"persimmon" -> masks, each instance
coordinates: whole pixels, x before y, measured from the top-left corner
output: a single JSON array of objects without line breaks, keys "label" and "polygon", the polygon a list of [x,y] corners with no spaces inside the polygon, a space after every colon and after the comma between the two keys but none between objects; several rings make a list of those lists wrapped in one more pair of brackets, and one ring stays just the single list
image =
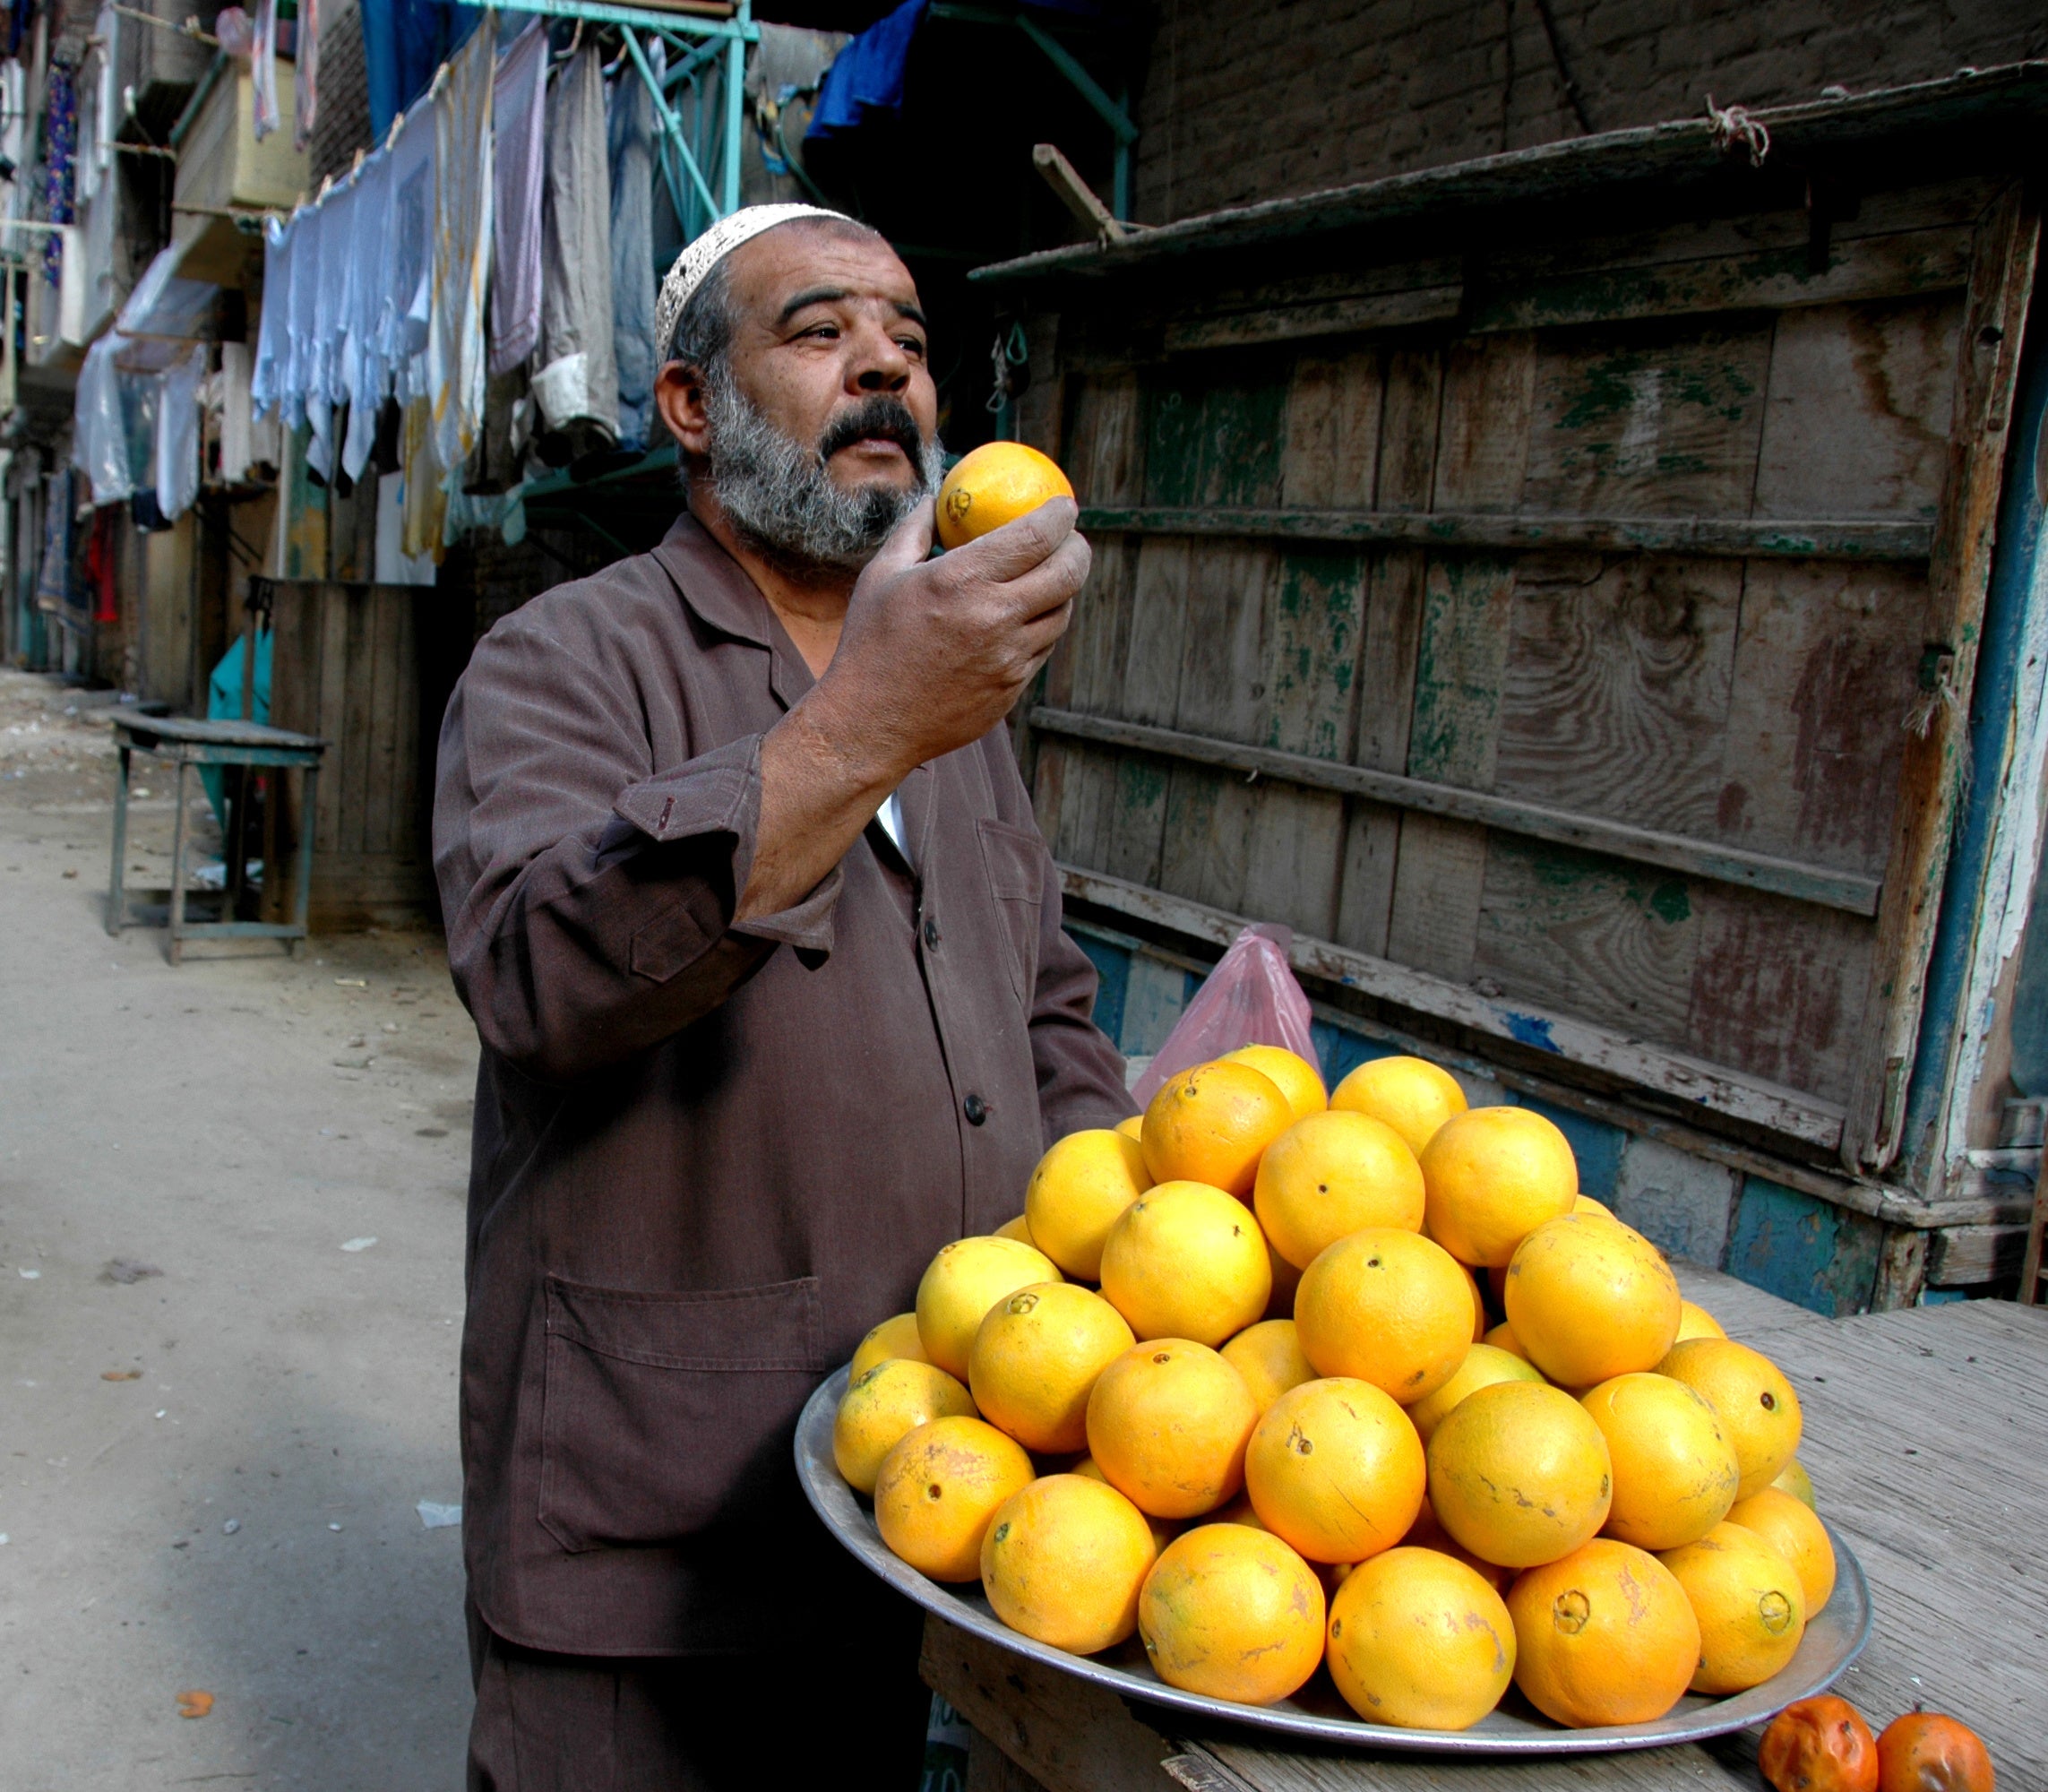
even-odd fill
[{"label": "persimmon", "polygon": [[1800,1700],[1782,1710],[1763,1733],[1759,1754],[1759,1770],[1775,1792],[1880,1792],[1878,1745],[1863,1719],[1844,1699],[1829,1694]]},{"label": "persimmon", "polygon": [[1994,1769],[1983,1739],[1953,1717],[1915,1710],[1892,1721],[1877,1737],[1878,1792],[1994,1792]]}]

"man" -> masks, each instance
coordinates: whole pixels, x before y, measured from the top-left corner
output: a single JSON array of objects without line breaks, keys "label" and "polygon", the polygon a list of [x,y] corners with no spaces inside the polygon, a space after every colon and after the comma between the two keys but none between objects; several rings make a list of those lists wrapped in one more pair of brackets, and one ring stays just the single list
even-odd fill
[{"label": "man", "polygon": [[473,1673],[470,1786],[552,1792],[788,1784],[796,1762],[909,1792],[928,1702],[915,1679],[917,1618],[824,1535],[794,1487],[791,1429],[804,1399],[873,1322],[907,1306],[934,1251],[1015,1214],[1028,1172],[1049,1140],[1129,1113],[1118,1056],[1090,1022],[1095,976],[1061,929],[1058,886],[1001,724],[1063,632],[1089,557],[1063,499],[937,560],[930,559],[937,404],[914,282],[881,237],[836,213],[765,206],[737,212],[685,251],[662,289],[658,406],[686,470],[687,507],[659,547],[533,599],[481,642],[443,724],[435,836],[454,978],[483,1040],[472,1172],[461,1416]]}]

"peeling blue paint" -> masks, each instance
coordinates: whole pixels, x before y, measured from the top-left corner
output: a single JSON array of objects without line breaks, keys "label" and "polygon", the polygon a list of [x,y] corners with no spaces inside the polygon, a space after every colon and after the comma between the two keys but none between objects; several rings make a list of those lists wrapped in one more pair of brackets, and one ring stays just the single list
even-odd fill
[{"label": "peeling blue paint", "polygon": [[1811,1310],[1834,1317],[1867,1310],[1874,1287],[1883,1230],[1880,1222],[1758,1176],[1745,1176],[1734,1217],[1725,1266],[1728,1273]]},{"label": "peeling blue paint", "polygon": [[1519,1043],[1558,1054],[1562,1050],[1552,1038],[1550,1020],[1545,1017],[1518,1013],[1511,1011],[1501,1010],[1500,1013],[1506,1023],[1510,1037]]}]

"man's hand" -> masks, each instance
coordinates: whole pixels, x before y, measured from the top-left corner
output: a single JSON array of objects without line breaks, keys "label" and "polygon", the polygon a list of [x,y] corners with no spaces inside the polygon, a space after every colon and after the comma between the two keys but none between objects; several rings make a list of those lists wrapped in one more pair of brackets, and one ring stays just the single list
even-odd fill
[{"label": "man's hand", "polygon": [[823,879],[888,796],[915,767],[976,741],[1001,721],[1058,643],[1090,564],[1090,549],[1075,528],[1077,507],[1063,497],[932,562],[933,508],[928,500],[899,527],[856,584],[836,652],[819,682],[762,740],[762,809],[754,857],[735,917],[741,921],[789,908]]},{"label": "man's hand", "polygon": [[1079,513],[1072,501],[1062,497],[934,561],[928,558],[933,535],[933,504],[925,502],[897,529],[856,584],[837,651],[815,694],[830,731],[876,758],[889,790],[915,767],[978,739],[1006,715],[1064,633],[1092,556],[1074,526]]}]

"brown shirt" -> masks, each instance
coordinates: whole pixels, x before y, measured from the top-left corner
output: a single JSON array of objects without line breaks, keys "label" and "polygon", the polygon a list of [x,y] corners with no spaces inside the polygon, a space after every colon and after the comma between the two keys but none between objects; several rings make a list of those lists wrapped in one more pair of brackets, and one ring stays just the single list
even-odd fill
[{"label": "brown shirt", "polygon": [[774,1627],[757,1532],[792,1522],[792,1423],[807,1393],[881,1317],[908,1307],[925,1262],[942,1244],[1015,1215],[1028,1173],[1048,1141],[1131,1113],[1116,1052],[1090,1021],[1095,973],[1063,930],[1055,875],[1002,729],[913,772],[900,790],[908,866],[872,824],[821,885],[788,910],[736,926],[731,915],[755,849],[761,737],[813,682],[804,661],[744,571],[687,515],[656,550],[534,599],[485,637],[449,706],[441,738],[435,849],[454,978],[483,1041],[472,1164],[461,1399],[466,1553],[474,1598],[491,1629],[522,1645],[578,1654],[666,1654],[758,1647]]}]

